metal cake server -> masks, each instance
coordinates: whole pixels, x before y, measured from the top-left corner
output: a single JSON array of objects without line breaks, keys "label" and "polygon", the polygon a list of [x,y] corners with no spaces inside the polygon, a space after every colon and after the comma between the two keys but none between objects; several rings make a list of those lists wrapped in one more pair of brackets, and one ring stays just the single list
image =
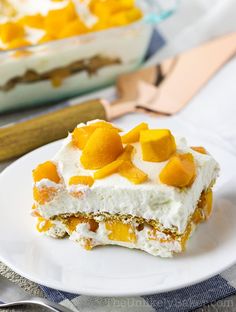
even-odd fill
[{"label": "metal cake server", "polygon": [[[73,311],[61,305],[43,298],[37,297],[32,296],[26,292],[19,286],[1,275],[0,274],[0,309],[3,308],[9,308],[15,306],[27,305],[31,305],[40,306],[46,308],[50,311],[59,312],[71,312]],[[1,303],[1,301],[4,302],[6,303]]]}]

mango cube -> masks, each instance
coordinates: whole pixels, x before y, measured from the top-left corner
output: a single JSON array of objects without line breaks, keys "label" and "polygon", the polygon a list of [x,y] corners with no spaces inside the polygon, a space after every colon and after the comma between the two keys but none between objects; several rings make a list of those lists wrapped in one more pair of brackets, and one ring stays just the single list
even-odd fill
[{"label": "mango cube", "polygon": [[148,128],[148,124],[146,123],[142,123],[140,124],[129,131],[129,132],[122,136],[122,143],[125,144],[138,142],[140,137],[140,132],[143,130],[147,130]]},{"label": "mango cube", "polygon": [[85,127],[79,127],[75,128],[72,134],[72,141],[73,145],[79,148],[79,149],[83,149],[85,146],[90,136],[94,131],[95,129],[88,126],[83,126]]},{"label": "mango cube", "polygon": [[68,24],[68,23],[77,18],[76,10],[75,9],[74,5],[71,1],[67,6],[61,9],[54,10],[50,10],[45,18],[44,23],[44,28],[47,34],[51,35],[52,36],[58,37],[58,36]]},{"label": "mango cube", "polygon": [[73,145],[79,148],[79,149],[83,149],[92,133],[98,128],[106,128],[116,130],[117,132],[121,130],[115,127],[111,124],[107,122],[103,121],[98,121],[96,122],[86,126],[80,127],[75,128],[72,134],[72,139]]},{"label": "mango cube", "polygon": [[186,187],[191,185],[194,181],[196,174],[196,168],[193,156],[190,152],[185,154],[177,154],[170,159],[169,161],[162,170],[159,176],[161,182],[168,185],[178,187]]},{"label": "mango cube", "polygon": [[93,177],[91,176],[72,176],[69,180],[69,185],[77,185],[81,184],[84,185],[88,185],[90,187],[93,185],[94,181]]},{"label": "mango cube", "polygon": [[148,180],[148,175],[138,168],[130,161],[124,161],[119,168],[119,174],[124,177],[128,179],[131,182],[135,184],[140,184]]},{"label": "mango cube", "polygon": [[171,133],[168,129],[155,129],[153,130],[147,130],[141,131],[140,136],[140,141],[142,150],[142,154],[143,160],[153,162],[160,162],[168,160],[172,154],[176,151],[176,147],[175,140]]},{"label": "mango cube", "polygon": [[60,177],[58,174],[56,165],[52,162],[51,161],[47,161],[37,166],[33,171],[33,176],[34,182],[37,182],[43,179],[48,179],[56,183],[59,183],[60,181]]},{"label": "mango cube", "polygon": [[136,242],[136,236],[133,227],[129,224],[125,224],[121,222],[117,221],[109,221],[105,223],[106,230],[110,232],[108,235],[108,237],[110,240],[126,242]]},{"label": "mango cube", "polygon": [[91,135],[88,140],[82,152],[80,160],[85,169],[90,169],[92,170],[99,169],[112,162],[123,152],[123,147],[120,136],[116,130],[107,128],[97,128]]}]

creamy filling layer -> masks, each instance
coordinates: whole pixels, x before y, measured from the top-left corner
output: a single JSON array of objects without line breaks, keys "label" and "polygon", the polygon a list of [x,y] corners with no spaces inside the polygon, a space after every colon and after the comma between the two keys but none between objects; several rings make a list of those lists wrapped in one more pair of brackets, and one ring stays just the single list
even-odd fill
[{"label": "creamy filling layer", "polygon": [[69,235],[70,239],[79,243],[84,248],[89,250],[98,245],[116,245],[143,250],[153,255],[157,255],[163,257],[169,257],[176,253],[183,251],[185,248],[188,240],[196,225],[208,219],[212,210],[212,191],[210,189],[202,193],[197,206],[194,212],[189,219],[188,224],[183,234],[179,235],[173,233],[163,232],[153,227],[150,223],[133,220],[125,219],[125,217],[119,218],[112,216],[109,218],[103,219],[79,216],[68,216],[58,217],[53,220],[45,220],[39,217],[38,229],[40,232],[44,232],[50,236],[60,238]]}]

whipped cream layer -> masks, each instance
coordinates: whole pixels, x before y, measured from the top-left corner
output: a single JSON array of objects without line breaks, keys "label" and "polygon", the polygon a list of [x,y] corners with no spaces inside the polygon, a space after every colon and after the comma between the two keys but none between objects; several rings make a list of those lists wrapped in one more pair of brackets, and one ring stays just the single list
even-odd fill
[{"label": "whipped cream layer", "polygon": [[[78,198],[72,196],[70,187],[68,184],[70,177],[78,175],[93,175],[94,171],[84,169],[80,162],[81,151],[71,145],[71,135],[64,142],[63,146],[54,159],[58,166],[58,170],[64,182],[64,185],[59,185],[56,197],[50,202],[37,208],[39,212],[44,218],[48,219],[61,214],[90,213],[101,213],[106,212],[112,214],[128,215],[140,217],[147,219],[158,220],[165,229],[175,228],[179,234],[184,232],[190,217],[193,213],[196,207],[202,191],[206,189],[214,182],[218,175],[219,167],[217,163],[211,155],[207,155],[196,152],[187,146],[186,140],[182,138],[176,138],[177,152],[182,153],[191,153],[194,157],[196,163],[197,175],[195,180],[191,187],[181,189],[163,184],[158,180],[159,173],[167,162],[148,162],[142,160],[141,149],[139,143],[133,144],[136,151],[133,157],[134,164],[143,171],[148,174],[148,181],[138,185],[134,185],[125,178],[116,173],[101,180],[96,180],[91,188],[87,188],[82,197]],[[47,182],[43,180],[39,183],[43,184]]]}]

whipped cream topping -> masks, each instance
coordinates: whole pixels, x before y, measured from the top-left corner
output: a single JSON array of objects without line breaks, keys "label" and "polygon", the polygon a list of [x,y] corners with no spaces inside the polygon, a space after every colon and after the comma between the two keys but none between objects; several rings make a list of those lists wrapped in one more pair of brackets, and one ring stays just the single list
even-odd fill
[{"label": "whipped cream topping", "polygon": [[207,189],[218,176],[219,166],[212,156],[198,153],[188,147],[185,139],[181,138],[176,138],[177,152],[182,153],[192,153],[196,163],[197,175],[195,181],[190,187],[181,189],[163,184],[158,179],[159,173],[167,162],[148,162],[142,160],[140,144],[138,143],[132,144],[135,148],[136,152],[133,157],[134,164],[143,171],[148,174],[149,178],[147,182],[137,185],[133,184],[125,178],[118,174],[114,174],[103,179],[95,181],[89,192],[84,196],[79,199],[71,196],[68,182],[71,176],[80,175],[93,175],[94,171],[84,169],[80,162],[81,151],[73,146],[71,142],[71,135],[65,140],[61,149],[53,160],[58,163],[58,170],[64,180],[64,187],[51,202],[37,208],[43,217],[48,218],[65,213],[74,213],[78,212],[91,213],[97,213],[106,212],[113,214],[131,215],[151,219],[158,220],[162,224],[164,228],[176,228],[179,233],[183,233],[187,225],[190,216],[194,211],[203,190]]}]

